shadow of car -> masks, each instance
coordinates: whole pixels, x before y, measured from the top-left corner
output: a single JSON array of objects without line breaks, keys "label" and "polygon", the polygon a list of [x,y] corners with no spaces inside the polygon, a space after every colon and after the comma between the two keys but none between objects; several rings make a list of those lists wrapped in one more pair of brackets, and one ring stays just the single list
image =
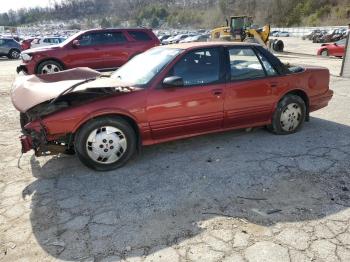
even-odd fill
[{"label": "shadow of car", "polygon": [[[33,157],[30,165],[34,176],[39,178],[23,190],[23,197],[31,196],[31,211],[30,218],[33,232],[40,246],[51,256],[64,260],[78,260],[88,257],[102,258],[108,255],[116,255],[126,258],[150,254],[168,246],[177,245],[198,235],[207,229],[198,225],[202,222],[216,218],[229,217],[234,220],[228,220],[227,225],[238,224],[241,218],[253,224],[269,227],[278,223],[308,221],[320,219],[348,208],[350,195],[344,186],[350,184],[350,146],[348,138],[350,134],[350,127],[345,125],[312,117],[311,123],[306,125],[303,132],[288,136],[273,136],[261,129],[248,133],[237,131],[205,136],[153,146],[145,149],[147,153],[142,155],[138,161],[134,161],[126,168],[102,174],[86,169],[72,157],[60,157],[47,161],[42,167]],[[215,226],[220,227],[222,221]]]}]

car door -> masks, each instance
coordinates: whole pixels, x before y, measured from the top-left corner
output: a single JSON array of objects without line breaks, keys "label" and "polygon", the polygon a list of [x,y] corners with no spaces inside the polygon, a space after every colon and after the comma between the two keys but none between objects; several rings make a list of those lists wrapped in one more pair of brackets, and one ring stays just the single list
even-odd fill
[{"label": "car door", "polygon": [[64,58],[65,63],[68,68],[83,67],[88,67],[96,69],[104,68],[106,52],[103,44],[104,38],[104,32],[90,32],[84,34],[75,39],[79,41],[79,45],[75,45],[71,44],[72,45],[65,47],[69,49]]},{"label": "car door", "polygon": [[147,113],[153,139],[158,140],[166,140],[171,138],[189,136],[189,135],[203,133],[222,128],[223,120],[223,102],[225,83],[222,75],[221,56],[222,53],[219,48],[209,48],[190,51],[183,55],[169,71],[167,76],[177,76],[183,79],[183,86],[175,87],[167,87],[161,86],[150,93],[147,100]]},{"label": "car door", "polygon": [[122,31],[112,31],[103,33],[103,37],[104,41],[101,44],[100,48],[104,50],[103,59],[102,63],[100,68],[116,68],[121,66],[128,61],[130,51],[129,44],[128,40]]},{"label": "car door", "polygon": [[225,93],[224,111],[225,115],[224,128],[243,127],[252,125],[256,125],[267,122],[271,117],[273,111],[273,107],[276,100],[273,90],[278,87],[281,87],[287,84],[269,62],[262,55],[258,53],[251,47],[235,47],[229,47],[227,51],[229,62],[229,79],[226,86]]}]

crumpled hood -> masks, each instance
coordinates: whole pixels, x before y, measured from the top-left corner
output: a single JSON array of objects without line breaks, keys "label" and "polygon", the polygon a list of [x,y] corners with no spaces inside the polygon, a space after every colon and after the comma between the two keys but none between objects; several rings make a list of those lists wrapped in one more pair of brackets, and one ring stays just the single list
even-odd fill
[{"label": "crumpled hood", "polygon": [[[13,84],[11,91],[11,99],[14,106],[19,112],[24,112],[36,105],[55,98],[63,92],[73,86],[85,80],[101,76],[100,72],[87,68],[76,68],[56,73],[44,75],[39,75],[19,76]],[[123,87],[127,87],[130,85],[108,77],[103,77],[80,85],[75,88],[73,92],[78,91],[85,90],[89,88]]]}]

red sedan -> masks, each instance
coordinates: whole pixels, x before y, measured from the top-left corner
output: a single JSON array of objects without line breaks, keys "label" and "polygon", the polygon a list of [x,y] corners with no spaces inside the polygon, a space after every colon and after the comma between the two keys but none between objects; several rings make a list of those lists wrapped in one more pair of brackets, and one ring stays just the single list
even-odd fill
[{"label": "red sedan", "polygon": [[98,72],[88,69],[75,69],[50,75],[34,76],[24,76],[17,79],[11,93],[13,104],[21,113],[22,126],[24,134],[21,138],[23,152],[34,149],[36,156],[69,152],[75,152],[83,163],[89,167],[98,170],[109,170],[123,166],[140,147],[177,139],[221,131],[261,126],[266,126],[276,134],[289,134],[299,131],[311,112],[327,106],[333,94],[329,87],[329,70],[321,67],[304,68],[300,67],[287,67],[277,58],[261,46],[253,44],[207,42],[209,43],[193,43],[156,47],[137,56],[108,77],[101,76]]},{"label": "red sedan", "polygon": [[317,54],[318,55],[326,56],[330,56],[343,57],[345,53],[345,51],[346,39],[342,39],[334,43],[324,44],[318,49]]}]

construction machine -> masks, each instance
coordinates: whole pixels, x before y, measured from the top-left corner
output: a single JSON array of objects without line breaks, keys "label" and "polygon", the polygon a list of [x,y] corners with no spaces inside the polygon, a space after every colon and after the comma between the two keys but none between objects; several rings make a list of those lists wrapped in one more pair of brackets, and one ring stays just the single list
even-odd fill
[{"label": "construction machine", "polygon": [[276,51],[283,51],[284,46],[281,40],[276,41],[276,40],[269,42],[270,30],[270,25],[266,25],[260,29],[253,25],[253,18],[250,16],[243,15],[245,16],[231,16],[230,20],[226,19],[226,26],[215,28],[211,31],[211,40],[229,41],[240,42],[246,42],[257,43],[268,48],[272,48]]}]

